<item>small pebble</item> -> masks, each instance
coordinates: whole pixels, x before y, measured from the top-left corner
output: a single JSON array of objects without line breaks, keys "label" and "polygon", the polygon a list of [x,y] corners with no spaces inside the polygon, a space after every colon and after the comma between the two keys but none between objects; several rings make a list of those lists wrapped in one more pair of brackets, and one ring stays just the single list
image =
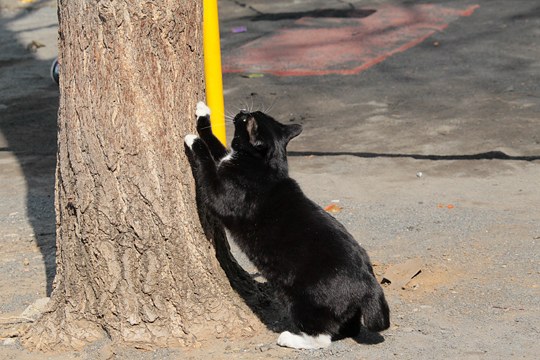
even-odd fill
[{"label": "small pebble", "polygon": [[4,346],[8,346],[15,345],[17,340],[16,338],[8,338],[4,340],[3,343]]}]

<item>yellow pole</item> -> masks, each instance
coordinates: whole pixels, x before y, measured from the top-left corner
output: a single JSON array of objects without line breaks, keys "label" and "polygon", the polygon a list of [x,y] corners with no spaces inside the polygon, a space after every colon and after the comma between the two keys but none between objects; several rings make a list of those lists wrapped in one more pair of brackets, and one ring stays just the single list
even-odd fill
[{"label": "yellow pole", "polygon": [[224,107],[222,77],[220,39],[217,0],[203,0],[203,44],[205,71],[206,93],[206,100],[211,112],[211,120],[212,130],[215,136],[226,146],[226,133],[224,115]]}]

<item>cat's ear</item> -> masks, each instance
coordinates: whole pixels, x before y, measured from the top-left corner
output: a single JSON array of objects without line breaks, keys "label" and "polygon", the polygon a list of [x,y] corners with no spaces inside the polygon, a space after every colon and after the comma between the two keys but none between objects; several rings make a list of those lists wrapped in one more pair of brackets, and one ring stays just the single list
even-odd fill
[{"label": "cat's ear", "polygon": [[287,142],[299,135],[302,131],[303,127],[299,124],[293,124],[291,125],[286,125],[285,129]]}]

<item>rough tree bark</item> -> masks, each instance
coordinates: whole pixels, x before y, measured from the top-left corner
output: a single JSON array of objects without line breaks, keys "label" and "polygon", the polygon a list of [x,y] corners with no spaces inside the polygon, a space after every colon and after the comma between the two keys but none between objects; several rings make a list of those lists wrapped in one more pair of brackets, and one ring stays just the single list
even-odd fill
[{"label": "rough tree bark", "polygon": [[197,216],[193,182],[183,147],[183,136],[194,131],[194,108],[197,100],[203,99],[201,28],[202,0],[111,1],[59,0],[59,42],[61,70],[57,176],[56,181],[57,245],[57,273],[49,309],[22,339],[26,347],[42,349],[77,348],[106,334],[114,340],[145,347],[195,344],[210,338],[254,333],[262,324],[233,289],[217,259],[213,241],[205,237]]}]

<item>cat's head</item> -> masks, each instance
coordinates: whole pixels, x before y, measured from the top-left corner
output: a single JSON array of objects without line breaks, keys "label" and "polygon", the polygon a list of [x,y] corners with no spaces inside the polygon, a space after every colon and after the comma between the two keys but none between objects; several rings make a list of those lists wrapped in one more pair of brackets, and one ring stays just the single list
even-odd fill
[{"label": "cat's head", "polygon": [[286,125],[280,123],[268,115],[260,111],[252,112],[242,111],[234,117],[234,121],[235,131],[231,146],[234,151],[247,153],[268,162],[271,165],[280,165],[275,162],[285,161],[286,167],[286,147],[290,140],[299,135],[302,130],[302,126],[298,124]]}]

